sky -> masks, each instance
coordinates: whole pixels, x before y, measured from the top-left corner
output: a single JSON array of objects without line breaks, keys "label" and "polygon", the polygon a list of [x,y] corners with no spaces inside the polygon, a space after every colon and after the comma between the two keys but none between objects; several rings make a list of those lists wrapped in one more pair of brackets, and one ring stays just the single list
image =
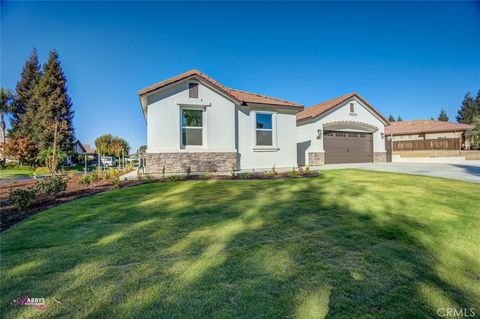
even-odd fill
[{"label": "sky", "polygon": [[401,116],[404,120],[436,118],[443,106],[453,122],[464,95],[468,91],[475,95],[480,86],[480,2],[211,2],[195,3],[173,2],[11,2],[1,0],[1,63],[0,80],[3,87],[14,89],[26,60],[34,46],[38,50],[40,61],[45,64],[50,49],[58,50],[68,82],[68,90],[73,102],[76,137],[84,143],[93,144],[95,138],[106,132],[126,138],[134,150],[146,142],[146,125],[137,94],[139,89],[192,69],[198,69],[227,86],[298,102],[308,106],[354,91],[360,94],[385,115]]}]

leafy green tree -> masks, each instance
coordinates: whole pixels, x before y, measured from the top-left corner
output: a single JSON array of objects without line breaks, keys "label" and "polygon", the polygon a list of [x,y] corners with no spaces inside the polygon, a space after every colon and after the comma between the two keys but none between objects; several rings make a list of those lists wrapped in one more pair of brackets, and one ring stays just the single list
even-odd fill
[{"label": "leafy green tree", "polygon": [[137,154],[145,154],[147,149],[147,145],[141,145],[137,150]]},{"label": "leafy green tree", "polygon": [[475,117],[480,115],[480,89],[475,100],[469,91],[466,93],[462,102],[462,104],[458,112],[457,119],[458,122],[470,124],[473,123],[473,120]]},{"label": "leafy green tree", "polygon": [[36,123],[36,117],[38,113],[38,107],[33,97],[34,95],[34,91],[37,86],[42,74],[36,49],[34,48],[31,53],[22,70],[21,79],[17,82],[16,89],[16,102],[12,111],[12,115],[10,135],[12,138],[19,137],[27,137],[32,141],[34,138],[34,134],[32,130],[32,123]]},{"label": "leafy green tree", "polygon": [[34,92],[34,97],[38,102],[38,107],[37,124],[32,127],[35,132],[35,137],[41,149],[56,148],[60,151],[69,153],[73,152],[73,146],[75,138],[73,124],[73,112],[71,99],[67,92],[67,81],[59,60],[59,56],[56,50],[51,50],[48,61],[43,68],[44,72]]},{"label": "leafy green tree", "polygon": [[95,139],[95,146],[98,154],[103,155],[111,155],[111,151],[110,146],[112,142],[113,138],[113,135],[109,134],[105,134]]},{"label": "leafy green tree", "polygon": [[402,121],[404,120],[400,117],[400,114],[397,119],[397,122]]},{"label": "leafy green tree", "polygon": [[2,143],[6,143],[6,128],[5,115],[12,112],[13,110],[13,105],[15,97],[13,93],[9,90],[2,87],[0,87],[0,122],[2,134]]},{"label": "leafy green tree", "polygon": [[480,149],[480,115],[473,118],[472,124],[474,125],[474,128],[466,132],[465,135],[466,139],[469,140],[473,149]]},{"label": "leafy green tree", "polygon": [[395,117],[394,119],[393,115],[390,115],[388,119],[389,122],[395,122]]},{"label": "leafy green tree", "polygon": [[449,120],[449,118],[445,110],[443,109],[445,108],[442,108],[440,113],[438,117],[438,120],[441,121],[448,122]]}]

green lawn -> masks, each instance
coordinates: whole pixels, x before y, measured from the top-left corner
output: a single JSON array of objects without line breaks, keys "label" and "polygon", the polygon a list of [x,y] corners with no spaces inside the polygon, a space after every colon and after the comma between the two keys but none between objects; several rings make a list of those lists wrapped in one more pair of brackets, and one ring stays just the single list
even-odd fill
[{"label": "green lawn", "polygon": [[27,177],[31,177],[33,173],[33,172],[34,171],[25,169],[26,170],[20,169],[0,169],[0,179],[11,179]]},{"label": "green lawn", "polygon": [[[69,318],[193,318],[230,317],[359,318],[412,318],[437,317],[437,308],[474,308],[480,314],[480,185],[450,180],[397,174],[351,170],[322,171],[320,177],[306,179],[272,180],[202,181],[148,184],[95,195],[53,208],[32,217],[1,234],[1,310],[4,318],[64,317]],[[10,307],[9,302],[26,291],[32,297],[47,297],[48,309],[40,314],[36,310]]]}]

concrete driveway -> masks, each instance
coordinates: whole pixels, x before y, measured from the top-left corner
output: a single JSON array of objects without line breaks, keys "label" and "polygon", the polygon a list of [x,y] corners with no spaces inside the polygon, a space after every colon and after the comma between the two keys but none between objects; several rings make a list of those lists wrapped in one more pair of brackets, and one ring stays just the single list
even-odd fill
[{"label": "concrete driveway", "polygon": [[390,172],[439,177],[461,180],[471,182],[480,183],[480,161],[466,161],[466,163],[456,164],[423,163],[370,163],[348,164],[329,164],[319,167],[318,170],[333,169],[343,169],[350,168],[370,170]]}]

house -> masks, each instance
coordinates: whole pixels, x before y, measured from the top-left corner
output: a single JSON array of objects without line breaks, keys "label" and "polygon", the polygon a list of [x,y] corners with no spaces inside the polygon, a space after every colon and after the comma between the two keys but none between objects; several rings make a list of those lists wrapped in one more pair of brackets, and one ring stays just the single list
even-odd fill
[{"label": "house", "polygon": [[75,154],[82,155],[86,153],[86,150],[82,143],[78,140],[74,143],[73,147],[74,151]]},{"label": "house", "polygon": [[393,143],[393,150],[418,150],[441,149],[451,149],[456,150],[468,148],[470,144],[465,139],[465,132],[474,127],[473,125],[461,123],[455,123],[432,120],[413,120],[411,121],[406,121],[392,122],[385,130],[385,134],[390,137]]},{"label": "house", "polygon": [[381,113],[357,93],[350,93],[307,108],[297,114],[297,154],[299,166],[307,165],[313,166],[336,163],[385,162],[387,158],[385,147],[384,132],[389,123]]},{"label": "house", "polygon": [[306,109],[301,104],[259,94],[247,92],[227,87],[198,70],[192,70],[138,91],[140,102],[147,125],[147,145],[145,170],[149,173],[169,172],[184,173],[189,167],[192,172],[204,171],[263,170],[275,168],[289,168],[306,165],[322,165],[326,163],[336,163],[385,161],[384,126],[389,123],[377,110],[356,93],[348,94]]},{"label": "house", "polygon": [[261,169],[271,169],[274,165],[278,168],[291,168],[297,166],[296,145],[296,113],[303,111],[303,105],[294,102],[229,88],[198,70],[192,70],[138,91],[142,109],[147,125],[146,173],[168,172],[183,173],[190,167],[191,172],[206,171],[223,171]]}]

